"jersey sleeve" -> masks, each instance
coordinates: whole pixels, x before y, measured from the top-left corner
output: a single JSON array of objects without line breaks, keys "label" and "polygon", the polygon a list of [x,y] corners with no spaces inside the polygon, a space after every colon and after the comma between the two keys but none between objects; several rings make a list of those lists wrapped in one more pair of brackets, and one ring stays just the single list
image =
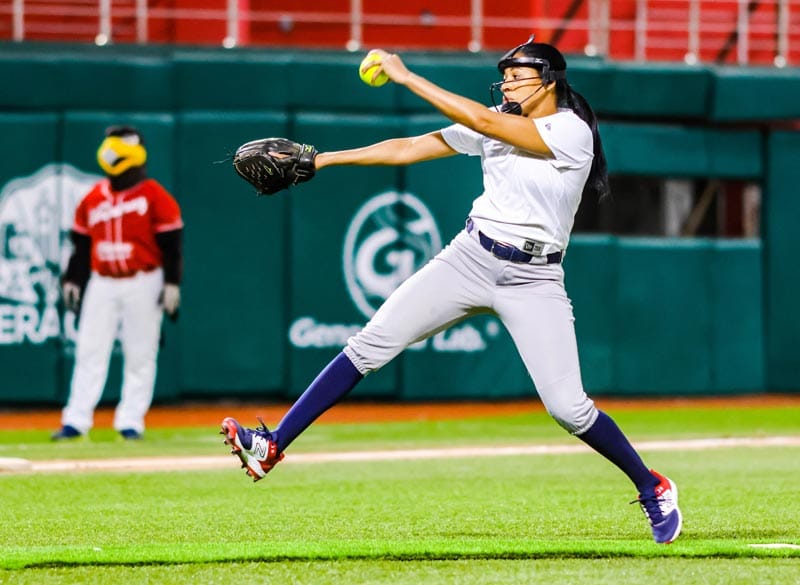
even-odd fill
[{"label": "jersey sleeve", "polygon": [[73,224],[71,229],[76,233],[87,236],[89,235],[88,207],[88,201],[90,197],[95,191],[97,187],[94,187],[78,204],[76,208]]},{"label": "jersey sleeve", "polygon": [[160,233],[180,229],[184,226],[179,205],[172,195],[158,183],[154,181],[152,182],[151,201],[153,208],[153,228],[156,233]]},{"label": "jersey sleeve", "polygon": [[480,156],[483,152],[483,144],[484,136],[460,124],[454,124],[441,130],[441,134],[443,138],[451,148],[460,153],[475,156]]},{"label": "jersey sleeve", "polygon": [[594,155],[592,131],[587,124],[575,114],[561,112],[554,115],[533,119],[536,125],[540,135],[555,157],[554,166],[565,168],[580,168],[591,162]]}]

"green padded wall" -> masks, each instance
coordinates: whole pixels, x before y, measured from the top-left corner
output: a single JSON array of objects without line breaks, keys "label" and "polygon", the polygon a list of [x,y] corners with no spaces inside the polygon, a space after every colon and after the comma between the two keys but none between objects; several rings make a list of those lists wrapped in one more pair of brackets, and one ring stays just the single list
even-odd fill
[{"label": "green padded wall", "polygon": [[800,106],[800,76],[797,68],[731,67],[713,68],[714,80],[713,90],[710,95],[708,117],[716,121],[758,121],[788,119],[797,119],[800,114],[798,110]]},{"label": "green padded wall", "polygon": [[[357,113],[369,113],[379,111],[393,111],[397,105],[398,87],[392,83],[376,88],[371,87],[362,82],[358,74],[358,67],[363,56],[349,53],[320,56],[315,55],[306,57],[303,53],[296,53],[287,67],[287,74],[280,82],[286,84],[291,108],[300,111],[347,111]],[[278,83],[278,80],[267,80],[271,84]]]},{"label": "green padded wall", "polygon": [[49,54],[33,55],[22,58],[16,53],[6,53],[0,49],[0,78],[5,80],[0,86],[0,108],[11,110],[29,109],[43,111],[58,108],[61,104],[61,80],[59,74],[59,63],[58,59]]},{"label": "green padded wall", "polygon": [[59,239],[64,237],[64,222],[58,184],[51,179],[52,172],[42,179],[40,169],[58,159],[57,117],[51,114],[33,115],[0,113],[0,196],[0,328],[0,401],[46,402],[56,400],[61,377],[62,345],[62,327],[57,284],[60,262]]},{"label": "green padded wall", "polygon": [[[375,90],[361,83],[355,71],[363,53],[241,48],[216,50],[132,45],[101,46],[0,42],[0,78],[16,81],[0,85],[0,106],[13,109],[78,108],[159,110],[167,107],[228,110],[278,106],[288,100],[291,108],[361,112],[392,110],[430,112],[430,105],[393,84]],[[800,118],[800,102],[795,98],[800,80],[796,69],[612,62],[568,54],[568,79],[601,116],[665,120],[686,119],[713,121],[758,121]],[[489,84],[500,79],[496,66],[500,54],[434,53],[403,52],[404,60],[414,70],[447,88],[489,105]]]},{"label": "green padded wall", "polygon": [[765,389],[763,311],[763,275],[761,258],[763,250],[759,240],[723,240],[714,243],[710,268],[712,299],[712,339],[713,369],[712,390],[720,392],[758,392]]},{"label": "green padded wall", "polygon": [[210,50],[177,50],[173,58],[173,70],[176,107],[181,110],[204,110],[217,109],[225,111],[238,110],[284,110],[289,102],[289,84],[276,82],[287,78],[291,57],[285,54],[277,55],[251,52],[243,53],[222,52]]},{"label": "green padded wall", "polygon": [[76,59],[66,55],[59,61],[57,77],[60,81],[58,93],[62,107],[68,107],[92,110],[107,110],[112,109],[146,111],[161,111],[173,108],[172,76],[170,60],[159,57],[132,57],[125,59],[109,59],[102,56]]},{"label": "green padded wall", "polygon": [[609,173],[677,177],[706,177],[759,178],[763,170],[762,159],[763,142],[759,132],[752,130],[722,130],[673,125],[613,122],[601,122],[600,131],[608,163]]},{"label": "green padded wall", "polygon": [[[675,64],[644,63],[605,63],[602,76],[591,88],[586,96],[595,111],[600,114],[651,117],[688,118],[702,118],[706,115],[707,101],[706,97],[710,93],[713,81],[712,77],[707,69],[698,67],[694,68]],[[600,96],[595,101],[593,93],[595,89],[600,89]],[[568,75],[572,76],[568,68]]]},{"label": "green padded wall", "polygon": [[[291,292],[288,307],[289,314],[288,335],[290,353],[288,391],[291,396],[299,395],[313,379],[317,372],[341,350],[349,334],[361,328],[369,317],[356,305],[348,288],[344,267],[345,243],[348,232],[365,202],[376,196],[396,188],[399,170],[392,167],[370,167],[340,166],[321,170],[312,182],[296,187],[285,199],[290,202],[290,212],[284,223],[289,226],[287,264],[291,268],[285,284]],[[401,134],[400,120],[382,115],[347,116],[341,115],[299,113],[295,119],[292,134],[315,145],[322,151],[357,147]],[[397,362],[393,362],[365,379],[351,395],[393,395],[396,391]]]},{"label": "green padded wall", "polygon": [[617,392],[629,394],[696,394],[711,391],[713,361],[711,352],[712,302],[707,269],[712,258],[711,245],[708,241],[663,239],[654,240],[625,238],[619,240],[618,249],[617,294],[614,365]]},{"label": "green padded wall", "polygon": [[175,163],[179,178],[176,190],[184,204],[185,234],[185,274],[180,326],[184,393],[223,396],[235,394],[254,395],[264,399],[271,395],[279,397],[285,382],[284,305],[288,275],[285,261],[287,232],[283,215],[290,198],[283,196],[260,201],[248,184],[235,175],[230,164],[230,155],[239,144],[264,135],[283,135],[287,133],[287,117],[278,113],[249,113],[192,112],[179,115]]},{"label": "green padded wall", "polygon": [[572,302],[584,386],[589,392],[615,392],[615,378],[614,357],[616,350],[616,331],[619,324],[615,308],[619,285],[617,274],[619,270],[617,239],[608,235],[579,235],[572,238],[564,260],[565,282],[567,293]]},{"label": "green padded wall", "polygon": [[[477,56],[465,59],[454,56],[435,57],[423,55],[410,55],[404,59],[410,69],[449,91],[462,95],[484,104],[491,105],[489,86],[501,78],[496,68],[496,60]],[[399,88],[398,98],[400,111],[426,112],[437,112],[431,105],[404,88]],[[370,90],[374,92],[380,91],[395,84],[388,84],[380,88]]]},{"label": "green padded wall", "polygon": [[760,256],[762,248],[757,240],[691,240],[669,241],[578,235],[573,238],[565,262],[567,290],[573,302],[584,383],[588,391],[598,394],[612,393],[673,393],[678,394],[759,392],[765,387]]},{"label": "green padded wall", "polygon": [[799,386],[800,358],[797,347],[797,336],[800,329],[800,311],[798,307],[798,292],[800,288],[800,263],[797,258],[800,247],[800,232],[797,225],[800,214],[800,199],[797,194],[800,183],[800,165],[797,160],[800,149],[800,132],[777,131],[769,137],[763,221],[765,227],[764,242],[764,274],[766,309],[765,315],[766,345],[766,362],[768,386],[769,390],[797,391]]},{"label": "green padded wall", "polygon": [[[360,81],[355,71],[362,54],[295,51],[176,49],[169,47],[90,47],[8,44],[0,48],[0,78],[15,82],[0,84],[0,119],[4,156],[0,163],[0,189],[15,179],[40,179],[60,168],[53,202],[98,174],[94,158],[98,135],[106,124],[128,122],[143,126],[151,153],[150,173],[172,189],[184,209],[186,257],[184,296],[180,322],[166,325],[157,400],[188,396],[250,395],[260,399],[295,397],[366,317],[348,288],[344,267],[348,230],[366,204],[388,191],[412,195],[433,217],[443,243],[461,229],[472,200],[481,190],[478,161],[461,156],[400,169],[341,167],[323,170],[314,181],[272,198],[257,199],[248,185],[234,174],[227,159],[241,142],[269,135],[289,135],[327,150],[353,147],[404,134],[416,134],[445,126],[449,122],[424,102],[396,84],[371,89]],[[800,117],[796,71],[641,65],[570,57],[569,79],[601,115],[601,130],[612,173],[680,177],[713,177],[764,180],[763,247],[752,241],[640,240],[576,234],[565,262],[567,291],[573,300],[585,387],[591,392],[641,394],[796,390],[798,365],[792,342],[800,323],[795,298],[800,278],[794,257],[800,246],[794,224],[800,133],[723,125],[718,122]],[[354,395],[411,399],[530,395],[533,386],[504,330],[489,316],[470,319],[461,336],[445,336],[423,349],[412,349],[358,387]],[[0,400],[63,401],[71,367],[68,344],[59,330],[44,342],[0,345],[0,364],[4,369]],[[488,85],[499,78],[495,55],[407,53],[406,63],[447,88],[489,105]],[[31,328],[32,318],[12,296],[10,279],[3,284],[7,301],[0,322],[0,340]],[[414,210],[397,203],[369,221],[408,238]],[[25,250],[26,238],[44,241],[37,231],[9,221],[1,224],[6,258]],[[25,269],[23,281],[55,279],[60,261],[57,254],[44,268]],[[478,339],[488,345],[484,352],[452,351]],[[376,274],[392,272],[385,258],[375,260]],[[768,104],[749,95],[768,88]],[[37,305],[40,312],[58,296]],[[0,201],[0,212],[14,208]]]}]

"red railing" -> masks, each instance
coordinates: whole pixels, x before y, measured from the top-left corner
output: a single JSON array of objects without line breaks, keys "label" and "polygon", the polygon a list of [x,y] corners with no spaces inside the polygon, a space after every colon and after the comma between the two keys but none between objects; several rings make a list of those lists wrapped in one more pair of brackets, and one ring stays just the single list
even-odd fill
[{"label": "red railing", "polygon": [[396,4],[380,0],[315,0],[302,5],[272,0],[0,0],[0,39],[108,43],[162,43],[204,45],[298,47],[359,50],[379,46],[396,49],[450,50],[501,50],[524,40],[532,30],[541,41],[555,42],[564,52],[598,55],[620,60],[708,62],[786,66],[800,64],[800,0],[506,0],[497,3],[484,0],[405,0]]}]

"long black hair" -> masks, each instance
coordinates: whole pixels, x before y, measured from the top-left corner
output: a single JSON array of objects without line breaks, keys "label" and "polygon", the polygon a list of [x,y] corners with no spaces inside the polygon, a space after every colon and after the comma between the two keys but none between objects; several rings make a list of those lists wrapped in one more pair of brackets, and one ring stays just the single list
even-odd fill
[{"label": "long black hair", "polygon": [[557,106],[569,108],[588,125],[591,130],[593,138],[593,148],[594,156],[590,172],[584,190],[590,190],[600,199],[605,198],[610,192],[607,164],[599,131],[597,118],[587,100],[579,93],[573,89],[566,79],[556,81]]},{"label": "long black hair", "polygon": [[557,107],[570,109],[590,127],[592,133],[594,157],[584,190],[592,192],[601,200],[610,193],[607,164],[598,127],[597,117],[586,99],[571,87],[566,77],[567,64],[565,58],[554,46],[544,43],[534,43],[532,34],[528,41],[508,51],[499,61],[498,68],[501,73],[508,67],[533,67],[539,71],[544,84],[556,83]]}]

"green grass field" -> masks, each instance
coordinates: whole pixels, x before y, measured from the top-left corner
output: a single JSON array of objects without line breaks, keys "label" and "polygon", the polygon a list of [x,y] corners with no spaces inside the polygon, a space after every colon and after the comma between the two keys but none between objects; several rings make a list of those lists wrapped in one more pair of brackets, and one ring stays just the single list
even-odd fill
[{"label": "green grass field", "polygon": [[[160,583],[181,584],[254,582],[276,584],[376,583],[409,584],[567,583],[618,584],[657,580],[661,583],[800,583],[799,447],[746,447],[642,453],[647,463],[677,481],[685,520],[682,538],[667,547],[654,544],[639,506],[628,504],[636,495],[625,477],[597,454],[532,455],[334,463],[292,463],[291,453],[439,447],[577,443],[542,413],[521,416],[448,421],[312,426],[290,449],[286,459],[263,482],[251,483],[232,456],[230,468],[208,472],[0,474],[1,529],[0,534],[0,583]],[[800,436],[800,408],[707,409],[686,407],[670,411],[610,412],[634,442],[684,438]],[[147,441],[132,444],[116,441],[111,431],[93,430],[91,441],[51,445],[46,432],[0,430],[0,457],[39,460],[171,455],[218,455],[226,452],[216,428],[148,430]],[[762,548],[752,544],[789,544],[795,548]]]}]

